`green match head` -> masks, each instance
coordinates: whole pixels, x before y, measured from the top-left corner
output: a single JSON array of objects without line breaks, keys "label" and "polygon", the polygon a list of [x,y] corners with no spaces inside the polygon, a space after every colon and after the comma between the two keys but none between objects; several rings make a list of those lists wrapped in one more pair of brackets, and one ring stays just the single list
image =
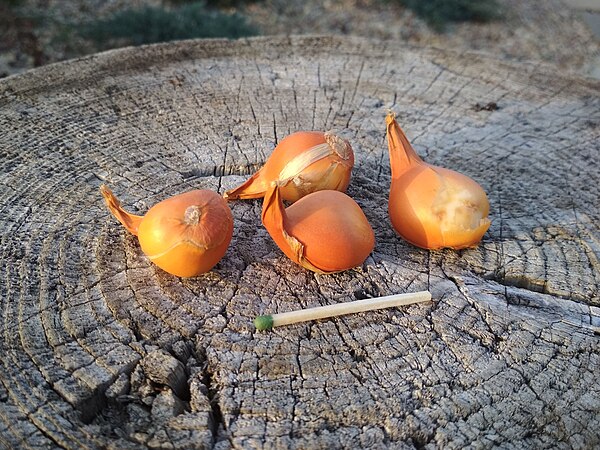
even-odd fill
[{"label": "green match head", "polygon": [[270,315],[264,315],[260,316],[257,316],[254,320],[254,324],[257,330],[263,331],[264,330],[269,330],[272,328],[273,324],[273,317]]}]

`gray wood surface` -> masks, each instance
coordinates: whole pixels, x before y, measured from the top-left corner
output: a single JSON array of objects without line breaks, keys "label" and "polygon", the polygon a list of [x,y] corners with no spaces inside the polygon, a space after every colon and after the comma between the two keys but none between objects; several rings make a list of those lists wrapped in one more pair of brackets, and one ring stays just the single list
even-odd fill
[{"label": "gray wood surface", "polygon": [[[475,54],[461,54],[356,38],[276,37],[240,41],[200,40],[113,51],[46,67],[0,81],[0,448],[465,448],[589,448],[600,446],[600,207],[600,84],[532,63],[508,63]],[[263,163],[278,141],[295,130],[335,130],[352,143],[357,160],[348,193],[362,206],[376,233],[376,248],[362,267],[335,275],[315,275],[286,260],[260,223],[260,200],[232,202],[236,230],[228,253],[210,274],[188,280],[170,276],[146,261],[137,242],[106,211],[97,187],[106,182],[131,212],[143,214],[151,205],[171,195],[199,187],[223,191],[236,185]],[[488,191],[492,226],[476,250],[427,252],[397,238],[387,218],[387,195],[390,179],[384,119],[390,107],[425,160],[471,175]],[[435,302],[296,325],[258,334],[251,325],[254,315],[424,289],[431,289]]]}]

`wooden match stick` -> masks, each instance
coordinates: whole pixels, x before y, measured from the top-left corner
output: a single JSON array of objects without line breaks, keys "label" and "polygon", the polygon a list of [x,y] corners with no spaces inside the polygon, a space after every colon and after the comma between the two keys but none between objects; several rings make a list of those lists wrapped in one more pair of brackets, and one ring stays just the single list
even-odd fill
[{"label": "wooden match stick", "polygon": [[429,291],[421,291],[421,292],[398,294],[355,301],[288,312],[269,315],[263,315],[255,318],[254,323],[257,330],[268,330],[274,327],[301,322],[326,318],[349,314],[417,303],[431,301],[431,294]]}]

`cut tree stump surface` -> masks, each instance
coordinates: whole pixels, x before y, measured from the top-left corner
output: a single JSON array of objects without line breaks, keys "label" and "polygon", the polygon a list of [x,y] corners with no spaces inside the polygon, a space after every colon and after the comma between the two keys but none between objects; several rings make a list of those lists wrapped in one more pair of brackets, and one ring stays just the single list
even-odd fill
[{"label": "cut tree stump surface", "polygon": [[[508,63],[478,54],[462,54],[358,38],[276,37],[236,41],[198,40],[113,51],[45,67],[0,81],[0,321],[0,448],[382,448],[590,448],[600,446],[600,185],[600,84],[533,63]],[[376,233],[376,249],[361,267],[334,275],[315,275],[287,260],[260,224],[260,200],[231,202],[236,229],[228,252],[211,273],[183,280],[160,271],[145,258],[135,237],[127,233],[105,208],[98,187],[106,182],[131,212],[142,214],[159,200],[191,189],[206,188],[221,192],[238,184],[264,163],[278,141],[295,130],[336,130],[353,145],[357,161],[348,193],[362,206]],[[401,240],[390,226],[386,208],[390,176],[384,121],[390,108],[424,160],[465,173],[479,182],[490,196],[492,226],[477,249],[425,252]],[[255,332],[252,321],[256,315],[426,289],[432,291],[434,302]]]}]

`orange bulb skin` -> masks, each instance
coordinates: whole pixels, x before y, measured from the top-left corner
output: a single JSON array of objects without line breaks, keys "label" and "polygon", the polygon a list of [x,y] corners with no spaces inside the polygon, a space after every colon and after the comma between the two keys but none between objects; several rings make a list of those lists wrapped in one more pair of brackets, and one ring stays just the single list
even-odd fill
[{"label": "orange bulb skin", "polygon": [[285,209],[277,188],[268,191],[263,207],[263,223],[278,246],[291,260],[308,269],[320,273],[334,273],[350,269],[361,265],[374,248],[375,240],[373,231],[363,212],[356,202],[344,193],[334,190],[318,191],[307,195]]},{"label": "orange bulb skin", "polygon": [[[275,148],[263,167],[264,177],[267,180],[277,180],[280,172],[288,162],[309,148],[326,143],[325,137],[325,133],[320,131],[298,131],[287,136],[282,139]],[[289,189],[281,187],[282,198],[287,201],[292,201],[287,197]],[[268,185],[265,187],[268,189]]]},{"label": "orange bulb skin", "polygon": [[[318,190],[336,190],[345,192],[350,182],[352,169],[354,165],[354,154],[352,148],[348,142],[332,134],[319,131],[298,131],[287,136],[279,142],[268,159],[258,172],[241,185],[226,192],[225,196],[228,200],[263,198],[274,182],[279,182],[281,199],[290,202],[294,202],[307,195]],[[333,154],[313,162],[298,176],[284,184],[281,178],[282,173],[289,163],[311,149],[327,143]]]},{"label": "orange bulb skin", "polygon": [[476,246],[490,226],[489,214],[489,203],[484,190],[477,182],[465,175],[455,171],[425,163],[418,155],[395,119],[395,115],[391,112],[386,118],[388,146],[392,176],[388,206],[388,212],[392,225],[401,237],[416,246],[432,250],[443,248],[461,249]]},{"label": "orange bulb skin", "polygon": [[[470,178],[452,170],[435,166],[414,165],[399,177],[392,179],[388,205],[388,212],[393,227],[403,239],[420,248],[435,250],[443,248],[462,249],[477,246],[490,226],[490,220],[483,219],[479,225],[469,229],[454,228],[450,231],[444,232],[440,226],[440,222],[446,219],[444,210],[435,206],[439,201],[439,192],[444,189],[443,182],[459,185],[467,191],[477,193],[476,202],[484,206],[481,212],[482,216],[487,217],[489,210],[489,205],[485,193],[478,183]],[[459,207],[467,209],[473,207],[472,202],[467,202]]]},{"label": "orange bulb skin", "polygon": [[141,248],[153,263],[170,274],[182,277],[193,277],[209,271],[222,259],[226,252],[233,234],[233,219],[231,211],[226,202],[221,196],[211,190],[196,190],[171,197],[153,206],[142,218],[137,233]]},{"label": "orange bulb skin", "polygon": [[[322,144],[326,143],[325,133],[318,131],[300,131],[287,136],[278,144],[271,157],[265,165],[265,179],[277,180],[280,172],[288,161],[294,158],[307,149]],[[349,150],[348,159],[344,165],[337,165],[330,174],[330,182],[319,189],[325,190],[334,189],[345,193],[350,181],[352,168],[354,164],[354,157],[353,152]],[[280,187],[282,197],[285,201],[294,202],[314,191],[309,187],[303,190],[302,185],[290,183]],[[331,164],[327,158],[312,164],[311,168],[315,176],[311,177],[310,173],[306,173],[303,178],[303,186],[313,186],[317,184],[320,176],[328,170]],[[349,149],[350,144],[346,143]]]},{"label": "orange bulb skin", "polygon": [[327,190],[313,193],[302,198],[286,209],[288,230],[289,234],[295,237],[305,245],[305,258],[324,272],[336,272],[345,270],[361,265],[374,248],[375,241],[374,232],[362,210],[355,201],[345,194],[336,190]]}]

